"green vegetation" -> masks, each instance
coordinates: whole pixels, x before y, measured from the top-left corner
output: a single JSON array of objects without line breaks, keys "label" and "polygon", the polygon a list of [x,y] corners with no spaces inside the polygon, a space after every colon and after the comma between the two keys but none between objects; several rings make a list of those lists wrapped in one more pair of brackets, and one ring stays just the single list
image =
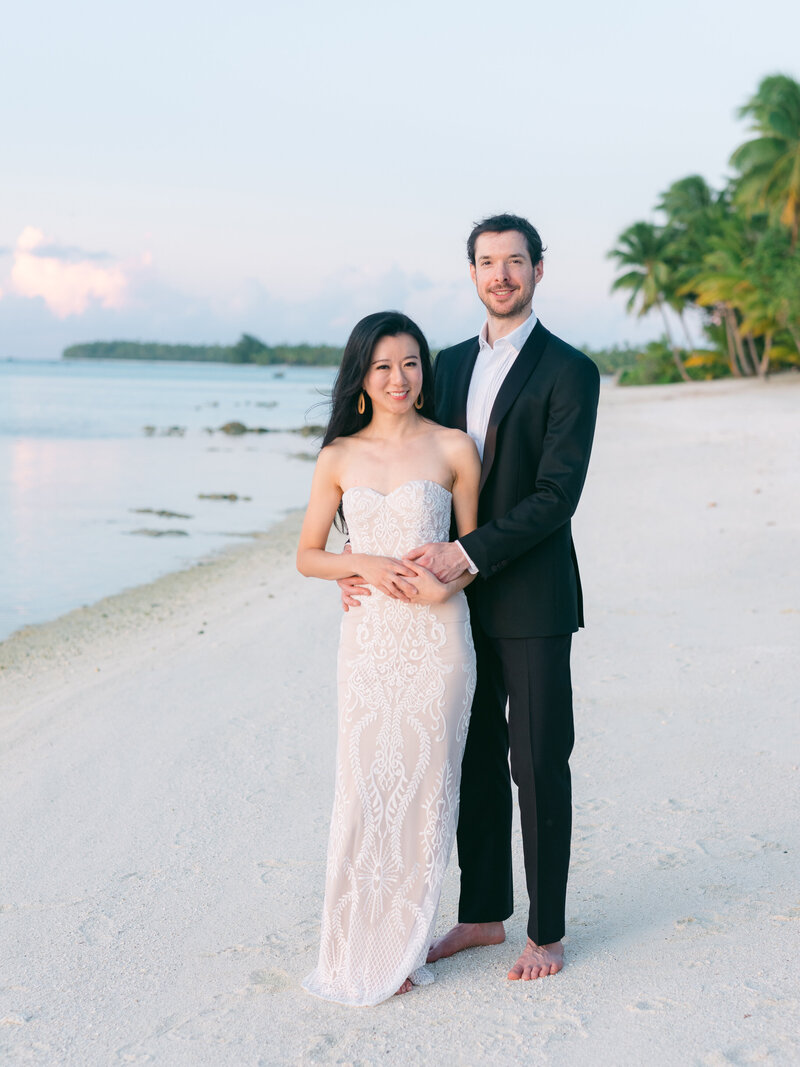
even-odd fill
[{"label": "green vegetation", "polygon": [[604,349],[594,349],[587,345],[579,345],[580,350],[591,358],[596,364],[601,374],[612,376],[619,376],[629,368],[633,366],[639,355],[639,350],[628,346],[614,346]]},{"label": "green vegetation", "polygon": [[334,346],[309,344],[268,346],[252,335],[244,334],[234,346],[169,345],[157,343],[121,341],[97,342],[74,345],[64,350],[63,359],[117,359],[221,362],[266,365],[285,364],[316,365],[338,365],[344,349]]},{"label": "green vegetation", "polygon": [[[662,318],[666,337],[638,353],[619,379],[625,385],[733,376],[766,376],[770,371],[800,366],[800,101],[800,84],[785,75],[764,77],[753,97],[739,111],[739,116],[750,120],[753,137],[734,151],[729,161],[735,172],[723,190],[714,191],[699,174],[675,181],[662,195],[656,209],[662,222],[635,222],[621,234],[608,256],[616,260],[621,271],[611,289],[629,292],[628,310],[642,316],[656,310]],[[698,346],[690,336],[684,313],[688,308],[700,309],[708,347]],[[674,336],[668,309],[680,325],[683,344]]]}]

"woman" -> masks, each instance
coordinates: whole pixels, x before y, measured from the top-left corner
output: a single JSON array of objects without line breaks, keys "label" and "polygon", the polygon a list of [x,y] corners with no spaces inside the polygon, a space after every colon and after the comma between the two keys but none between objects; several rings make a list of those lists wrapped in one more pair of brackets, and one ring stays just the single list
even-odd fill
[{"label": "woman", "polygon": [[[343,617],[338,662],[339,722],[335,794],[329,843],[319,963],[303,986],[315,995],[345,1004],[370,1005],[434,979],[425,962],[456,825],[461,764],[475,679],[475,659],[463,587],[472,579],[468,574],[446,585],[402,556],[421,543],[448,540],[452,509],[460,536],[476,528],[480,461],[468,435],[433,423],[433,384],[428,344],[416,324],[399,312],[384,312],[362,318],[349,337],[334,390],[332,412],[316,467],[297,556],[298,569],[305,575],[335,580],[358,574],[373,592]],[[352,555],[324,551],[337,512],[349,531]]]}]

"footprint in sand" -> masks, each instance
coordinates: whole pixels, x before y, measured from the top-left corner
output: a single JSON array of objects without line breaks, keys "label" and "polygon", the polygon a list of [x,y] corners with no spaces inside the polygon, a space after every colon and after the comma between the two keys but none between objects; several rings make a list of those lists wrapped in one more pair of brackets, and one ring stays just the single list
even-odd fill
[{"label": "footprint in sand", "polygon": [[261,970],[252,972],[250,976],[251,985],[248,989],[252,992],[273,994],[282,992],[292,988],[295,984],[290,975],[282,970]]},{"label": "footprint in sand", "polygon": [[307,1046],[304,1057],[305,1061],[313,1063],[318,1062],[327,1062],[333,1049],[336,1045],[338,1040],[336,1036],[332,1034],[322,1034],[320,1035],[314,1035],[311,1039],[312,1043]]},{"label": "footprint in sand", "polygon": [[79,930],[86,943],[91,946],[108,946],[116,939],[116,932],[109,916],[104,913],[100,913],[89,918],[80,925]]},{"label": "footprint in sand", "polygon": [[693,930],[699,934],[717,934],[725,932],[729,927],[731,923],[724,920],[722,916],[715,914],[709,917],[704,915],[690,916],[676,920],[674,924],[675,928],[680,931],[689,930]]},{"label": "footprint in sand", "polygon": [[640,1000],[626,1006],[627,1010],[634,1012],[642,1012],[647,1013],[660,1012],[686,1006],[668,998],[657,997],[650,1000]]}]

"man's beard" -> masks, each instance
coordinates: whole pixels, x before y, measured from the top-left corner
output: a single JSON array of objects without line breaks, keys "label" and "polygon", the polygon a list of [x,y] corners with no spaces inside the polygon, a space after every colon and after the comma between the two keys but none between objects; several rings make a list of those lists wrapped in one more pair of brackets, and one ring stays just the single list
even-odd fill
[{"label": "man's beard", "polygon": [[[532,302],[534,288],[533,285],[530,289],[521,291],[517,300],[512,304],[507,307],[500,309],[496,309],[489,303],[485,299],[483,302],[488,311],[496,318],[506,318],[518,316],[522,311],[527,310]],[[489,298],[494,294],[488,293]]]}]

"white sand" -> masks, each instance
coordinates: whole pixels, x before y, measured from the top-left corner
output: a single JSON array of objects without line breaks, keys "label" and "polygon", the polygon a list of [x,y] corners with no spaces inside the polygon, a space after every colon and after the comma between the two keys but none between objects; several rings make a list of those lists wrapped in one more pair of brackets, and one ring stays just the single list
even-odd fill
[{"label": "white sand", "polygon": [[[437,982],[373,1009],[348,1009],[311,999],[298,986],[315,961],[335,743],[334,661],[339,616],[335,589],[294,573],[295,515],[257,544],[19,635],[0,646],[0,1059],[4,1064],[165,1065],[378,1064],[795,1064],[800,1062],[800,873],[798,844],[800,640],[800,379],[605,391],[592,470],[576,525],[590,624],[574,644],[577,744],[573,761],[576,814],[568,919],[567,967],[557,978],[509,984],[504,975],[524,937],[525,897],[517,835],[517,908],[505,946],[473,951],[436,965]],[[442,929],[454,918],[457,883],[452,863],[440,912]]]}]

